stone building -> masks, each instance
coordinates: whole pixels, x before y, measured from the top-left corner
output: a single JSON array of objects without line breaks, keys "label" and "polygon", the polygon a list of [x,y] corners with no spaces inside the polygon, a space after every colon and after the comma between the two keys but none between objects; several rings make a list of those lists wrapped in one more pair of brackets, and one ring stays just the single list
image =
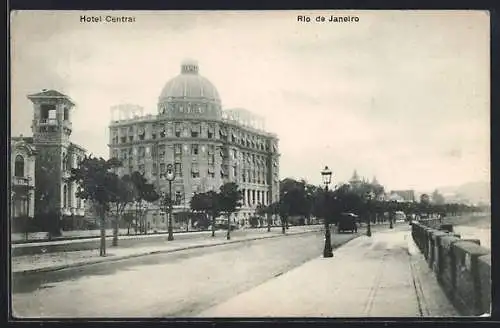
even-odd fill
[{"label": "stone building", "polygon": [[[244,109],[233,109],[223,110],[220,96],[216,88],[210,81],[199,74],[199,67],[196,61],[188,60],[181,63],[181,73],[167,82],[159,96],[156,115],[144,115],[141,106],[128,104],[111,107],[113,117],[109,127],[110,137],[109,143],[110,157],[120,158],[124,166],[119,170],[121,175],[137,171],[141,172],[163,192],[168,192],[168,181],[162,178],[168,164],[172,164],[175,172],[175,179],[172,185],[172,192],[174,200],[174,219],[175,214],[189,209],[190,200],[194,193],[199,193],[218,189],[225,182],[236,182],[244,196],[244,206],[232,219],[238,223],[244,223],[253,214],[258,204],[267,205],[279,199],[279,164],[278,139],[276,135],[265,131],[263,119]],[[152,206],[147,215],[150,228],[165,229],[166,221],[159,208]]]},{"label": "stone building", "polygon": [[35,200],[34,193],[35,183],[35,167],[36,151],[33,142],[33,138],[29,138],[21,136],[11,138],[10,144],[11,148],[11,216],[14,220],[19,217],[25,216],[33,218],[34,214]]},{"label": "stone building", "polygon": [[[23,137],[12,138],[11,147],[11,156],[13,163],[13,187],[21,182],[28,183],[36,188],[30,192],[29,209],[30,214],[52,213],[60,219],[74,219],[83,218],[85,214],[84,201],[76,197],[77,185],[68,181],[71,168],[75,167],[85,154],[85,149],[69,141],[72,130],[71,113],[75,105],[69,97],[57,91],[44,89],[39,93],[28,95],[33,104],[32,137],[27,138]],[[19,179],[21,174],[24,169],[24,179]]]}]

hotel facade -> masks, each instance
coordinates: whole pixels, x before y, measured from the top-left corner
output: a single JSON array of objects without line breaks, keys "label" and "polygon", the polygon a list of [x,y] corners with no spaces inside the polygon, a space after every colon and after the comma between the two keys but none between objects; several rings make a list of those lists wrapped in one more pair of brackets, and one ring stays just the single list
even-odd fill
[{"label": "hotel facade", "polygon": [[[216,190],[225,182],[236,182],[243,196],[243,206],[230,220],[240,225],[248,224],[248,219],[254,214],[258,204],[267,205],[279,199],[279,162],[278,139],[276,135],[265,131],[263,119],[245,109],[223,109],[218,91],[210,81],[199,74],[199,67],[196,61],[188,60],[181,63],[181,73],[166,83],[158,99],[157,114],[144,115],[142,106],[126,104],[111,107],[112,120],[109,126],[109,157],[120,159],[123,164],[118,173],[122,175],[137,171],[141,173],[162,192],[168,193],[168,182],[163,177],[168,164],[173,164],[175,178],[172,184],[172,195],[174,202],[174,222],[178,213],[188,211],[193,194]],[[164,229],[166,225],[165,216],[157,205],[151,205],[146,215],[148,229]]]}]

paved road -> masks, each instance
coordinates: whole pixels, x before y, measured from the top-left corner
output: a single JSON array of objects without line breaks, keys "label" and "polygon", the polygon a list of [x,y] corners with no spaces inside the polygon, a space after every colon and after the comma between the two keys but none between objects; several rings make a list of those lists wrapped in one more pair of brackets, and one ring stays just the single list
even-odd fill
[{"label": "paved road", "polygon": [[[99,249],[100,245],[99,237],[93,239],[62,241],[58,241],[37,243],[17,244],[12,246],[12,252],[13,256],[32,255],[45,253],[49,253],[86,250]],[[168,234],[155,235],[119,236],[119,247],[135,247],[139,245],[143,246],[154,245],[166,240]],[[190,240],[198,238],[203,238],[211,235],[211,231],[199,231],[201,232],[178,233],[174,233],[175,240]],[[232,231],[230,235],[241,237],[254,234],[260,231],[267,231],[267,228],[260,228],[258,229],[244,229]],[[215,235],[221,236],[225,236],[228,231],[222,230],[218,230]],[[111,246],[112,237],[107,237],[107,246]],[[281,227],[272,227],[272,231],[281,231]]]},{"label": "paved road", "polygon": [[[19,317],[145,317],[192,316],[304,263],[309,260],[321,256],[324,238],[321,231],[299,235],[294,235],[207,248],[190,250],[168,254],[161,254],[49,273],[37,274],[16,278],[13,282],[13,313]],[[351,234],[334,234],[332,240],[334,246],[353,238]]]}]

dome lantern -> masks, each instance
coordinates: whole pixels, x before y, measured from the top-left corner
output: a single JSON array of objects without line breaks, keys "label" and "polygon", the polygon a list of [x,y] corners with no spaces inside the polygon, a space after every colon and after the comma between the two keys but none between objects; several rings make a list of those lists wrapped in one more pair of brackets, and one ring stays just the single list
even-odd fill
[{"label": "dome lantern", "polygon": [[181,64],[181,74],[198,74],[199,68],[197,61],[189,59],[185,59]]}]

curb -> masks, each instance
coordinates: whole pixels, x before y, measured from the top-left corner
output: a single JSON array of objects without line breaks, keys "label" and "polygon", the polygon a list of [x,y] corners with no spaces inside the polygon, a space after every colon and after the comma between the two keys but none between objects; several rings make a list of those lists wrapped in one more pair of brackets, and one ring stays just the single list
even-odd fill
[{"label": "curb", "polygon": [[91,262],[82,262],[41,268],[18,271],[12,271],[12,275],[26,275],[36,273],[40,273],[58,271],[70,268],[74,268],[106,262],[112,262],[149,255],[173,253],[176,252],[190,249],[205,248],[237,243],[248,241],[252,241],[271,238],[284,237],[288,235],[297,235],[315,232],[319,232],[322,230],[313,230],[309,231],[298,232],[268,236],[255,237],[241,240],[233,240],[213,243],[213,244],[187,246],[183,247],[165,250],[158,250],[141,253],[112,257],[100,257]]}]

